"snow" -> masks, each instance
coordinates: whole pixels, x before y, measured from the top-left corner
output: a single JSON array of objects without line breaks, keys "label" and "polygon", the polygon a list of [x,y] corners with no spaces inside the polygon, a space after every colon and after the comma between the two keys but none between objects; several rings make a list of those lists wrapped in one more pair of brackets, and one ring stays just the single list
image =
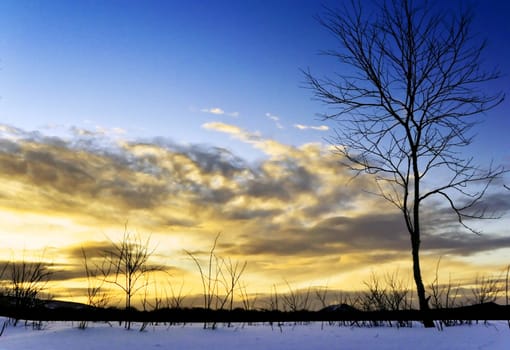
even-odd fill
[{"label": "snow", "polygon": [[[15,327],[8,325],[0,339],[0,350],[22,349],[61,350],[59,349],[86,350],[171,349],[182,349],[193,350],[198,349],[223,350],[236,349],[255,350],[276,349],[280,350],[321,349],[406,349],[410,348],[414,350],[427,349],[492,349],[510,349],[510,330],[506,321],[494,321],[487,324],[464,325],[446,328],[442,331],[435,329],[426,329],[417,324],[412,328],[380,327],[374,328],[352,327],[316,323],[304,324],[287,324],[280,327],[272,327],[268,324],[246,325],[236,324],[231,327],[221,325],[215,330],[208,329],[204,330],[200,324],[170,326],[164,325],[148,326],[144,332],[138,332],[140,324],[135,324],[132,330],[128,331],[117,324],[91,323],[86,330],[78,329],[78,323],[58,322],[45,323],[42,330],[35,330],[21,322]],[[0,327],[4,320],[0,319]]]}]

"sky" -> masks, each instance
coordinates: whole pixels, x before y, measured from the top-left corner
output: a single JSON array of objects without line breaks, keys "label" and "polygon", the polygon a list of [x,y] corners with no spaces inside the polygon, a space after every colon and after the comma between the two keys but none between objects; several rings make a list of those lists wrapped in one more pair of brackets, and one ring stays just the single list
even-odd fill
[{"label": "sky", "polygon": [[[155,262],[169,267],[172,284],[186,283],[188,293],[200,292],[195,266],[185,251],[201,254],[209,250],[217,233],[221,232],[216,254],[249,263],[243,279],[251,292],[267,292],[273,285],[303,287],[326,284],[334,288],[357,289],[372,271],[410,270],[409,240],[398,212],[370,193],[375,187],[369,176],[353,179],[327,141],[334,133],[335,124],[320,118],[329,108],[313,98],[301,70],[309,69],[319,77],[341,71],[336,61],[318,53],[335,47],[336,41],[315,19],[324,12],[324,7],[335,7],[337,2],[299,1],[28,1],[2,0],[0,4],[0,254],[1,260],[44,259],[54,270],[53,294],[61,298],[76,299],[83,295],[82,247],[94,258],[110,241],[121,238],[127,225],[129,231],[151,239]],[[431,214],[423,240],[424,275],[430,279],[441,255],[444,274],[467,280],[477,273],[497,273],[508,265],[510,197],[499,182],[486,200],[503,218],[481,224],[482,235],[463,232],[452,216]],[[501,70],[503,77],[485,88],[510,94],[509,5],[508,1],[473,1],[475,33],[489,40],[483,63]],[[463,156],[510,167],[509,98],[487,114],[473,144]]]}]

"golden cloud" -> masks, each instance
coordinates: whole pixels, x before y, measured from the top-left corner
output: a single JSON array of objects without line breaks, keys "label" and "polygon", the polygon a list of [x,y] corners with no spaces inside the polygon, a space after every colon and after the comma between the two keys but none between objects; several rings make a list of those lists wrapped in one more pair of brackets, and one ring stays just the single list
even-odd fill
[{"label": "golden cloud", "polygon": [[[56,262],[74,261],[75,265],[60,273],[62,279],[78,275],[77,247],[85,245],[92,255],[103,245],[105,238],[115,239],[115,230],[121,234],[125,222],[138,231],[150,233],[157,244],[158,258],[182,273],[194,268],[184,251],[207,252],[217,231],[223,232],[217,254],[249,261],[250,278],[255,283],[275,281],[290,276],[302,282],[336,276],[379,264],[407,260],[409,253],[408,236],[399,214],[377,197],[366,194],[376,189],[369,178],[353,178],[327,144],[305,144],[298,147],[283,144],[232,125],[214,122],[205,124],[204,128],[225,133],[264,152],[268,157],[256,163],[251,163],[223,148],[192,145],[182,146],[163,139],[144,141],[111,139],[105,134],[78,132],[69,140],[47,137],[6,126],[0,126],[0,208],[7,218],[1,230],[4,238],[0,240],[2,246],[17,249],[21,246],[52,247]],[[459,236],[452,233],[435,231],[432,224],[423,237],[423,249],[459,257],[510,246],[510,237],[497,237]],[[441,224],[453,224],[453,219]]]}]

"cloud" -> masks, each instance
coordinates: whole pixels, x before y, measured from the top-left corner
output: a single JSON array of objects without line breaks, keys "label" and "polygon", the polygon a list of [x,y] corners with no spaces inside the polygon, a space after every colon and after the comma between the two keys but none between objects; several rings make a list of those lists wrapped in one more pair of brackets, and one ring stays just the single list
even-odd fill
[{"label": "cloud", "polygon": [[300,124],[294,124],[293,126],[298,129],[301,130],[309,130],[324,131],[328,131],[329,129],[329,127],[325,125],[316,126],[312,126]]},{"label": "cloud", "polygon": [[273,178],[270,173],[265,173],[250,180],[247,184],[243,193],[255,198],[276,198],[282,201],[287,201],[298,196],[301,193],[313,193],[315,189],[319,184],[318,178],[308,169],[304,166],[298,165],[292,163],[288,164],[282,164],[276,161],[270,164],[272,169],[279,169],[280,174]]},{"label": "cloud", "polygon": [[237,136],[242,139],[248,139],[243,136],[244,135],[248,135],[242,129],[236,126],[219,122],[210,122],[202,125],[205,129],[214,130],[227,133],[232,135]]},{"label": "cloud", "polygon": [[9,125],[1,124],[0,125],[0,133],[2,133],[2,136],[5,137],[17,135],[21,135],[26,134],[23,130]]},{"label": "cloud", "polygon": [[202,112],[217,115],[225,115],[233,117],[237,117],[241,114],[238,112],[226,112],[222,109],[218,107],[213,107],[211,108],[204,108],[200,110]]},{"label": "cloud", "polygon": [[222,115],[226,112],[220,108],[214,107],[216,108],[207,108],[201,109],[201,112],[203,112],[218,115]]},{"label": "cloud", "polygon": [[[16,183],[17,193],[0,187],[0,205],[21,210],[38,210],[89,217],[104,217],[106,212],[112,222],[121,222],[135,213],[150,215],[154,223],[184,227],[196,226],[214,216],[220,220],[269,217],[280,220],[290,215],[309,216],[315,206],[319,216],[343,202],[336,197],[334,206],[327,208],[322,203],[333,203],[333,192],[341,191],[340,181],[348,177],[345,170],[319,145],[304,145],[300,148],[285,145],[235,126],[216,122],[204,124],[204,128],[223,132],[264,151],[269,158],[257,164],[250,164],[242,158],[223,148],[193,145],[183,146],[164,139],[140,141],[114,141],[106,135],[85,132],[75,133],[72,141],[15,131],[24,136],[16,140],[0,138],[0,165],[4,171],[0,176],[6,185]],[[352,200],[351,191],[344,189],[341,197]],[[280,208],[287,201],[293,203],[285,213]],[[191,218],[189,212],[200,214]],[[319,198],[329,198],[323,202]]]},{"label": "cloud", "polygon": [[231,135],[232,137],[241,141],[252,145],[256,148],[271,156],[276,157],[280,156],[285,157],[291,154],[294,147],[282,144],[270,139],[264,139],[258,132],[249,132],[237,126],[232,125],[219,122],[210,122],[202,125],[203,128],[221,132]]},{"label": "cloud", "polygon": [[274,122],[276,127],[279,129],[283,129],[284,128],[282,124],[280,122],[280,118],[277,116],[273,115],[269,112],[265,114],[267,118],[268,118]]},{"label": "cloud", "polygon": [[409,244],[405,226],[397,215],[386,215],[369,214],[353,218],[340,216],[326,218],[309,227],[297,225],[293,225],[279,229],[279,236],[265,237],[259,240],[248,237],[243,237],[247,240],[242,242],[235,249],[240,249],[246,254],[270,254],[286,256],[310,256],[334,254],[343,254],[378,252],[384,251],[393,252],[407,251]]},{"label": "cloud", "polygon": [[3,281],[11,282],[15,275],[16,275],[19,280],[21,274],[25,274],[24,278],[29,279],[34,273],[38,272],[45,276],[42,279],[42,284],[46,281],[62,281],[84,277],[85,274],[81,265],[71,264],[57,264],[39,259],[35,259],[27,260],[29,259],[15,260],[14,259],[9,261],[5,260],[0,262],[0,271],[4,272],[0,276],[0,282]]},{"label": "cloud", "polygon": [[[358,256],[358,262],[361,266],[366,264],[365,259],[375,262],[374,256],[381,257],[406,258],[411,250],[409,236],[400,214],[372,214],[368,213],[357,217],[349,217],[339,216],[326,218],[309,227],[296,225],[278,228],[279,235],[262,236],[243,235],[237,245],[233,247],[228,251],[249,255],[271,255],[281,257],[338,255],[343,256]],[[457,232],[456,234],[423,234],[422,239],[422,253],[456,256],[470,256],[483,252],[506,248],[510,248],[510,237],[492,236],[480,236]]]},{"label": "cloud", "polygon": [[270,113],[266,113],[266,117],[267,117],[272,120],[274,121],[278,121],[281,119],[277,116],[273,115]]},{"label": "cloud", "polygon": [[84,253],[88,260],[92,260],[104,257],[106,252],[111,251],[112,243],[108,241],[83,241],[76,245],[70,246],[65,249],[65,252],[71,261],[82,262],[84,258]]},{"label": "cloud", "polygon": [[[289,275],[313,278],[317,275],[336,274],[398,260],[409,261],[409,238],[400,214],[378,197],[366,193],[377,190],[369,177],[353,177],[328,146],[318,143],[291,146],[230,124],[211,122],[203,125],[205,129],[223,133],[265,153],[265,157],[254,163],[227,149],[210,145],[183,145],[164,138],[129,140],[94,132],[75,132],[70,139],[57,138],[0,125],[0,210],[21,222],[32,212],[31,220],[46,216],[66,219],[63,225],[47,225],[62,230],[62,236],[71,242],[61,254],[61,260],[79,265],[82,245],[91,259],[98,258],[106,246],[103,230],[108,231],[113,227],[121,231],[126,221],[137,230],[154,234],[161,243],[157,247],[169,261],[189,270],[189,261],[182,257],[184,250],[208,251],[215,233],[222,231],[222,244],[218,246],[218,254],[244,260],[274,277]],[[510,238],[503,235],[464,235],[454,217],[439,204],[430,202],[422,237],[423,253],[432,255],[447,254],[451,257],[472,257],[481,252],[492,252],[510,246]],[[486,198],[500,211],[509,210],[508,195],[495,193]],[[31,242],[42,234],[28,229],[18,236]],[[71,278],[75,272],[74,267],[61,265],[70,274],[58,278]],[[76,233],[73,225],[84,227]],[[30,228],[38,227],[35,221]]]}]

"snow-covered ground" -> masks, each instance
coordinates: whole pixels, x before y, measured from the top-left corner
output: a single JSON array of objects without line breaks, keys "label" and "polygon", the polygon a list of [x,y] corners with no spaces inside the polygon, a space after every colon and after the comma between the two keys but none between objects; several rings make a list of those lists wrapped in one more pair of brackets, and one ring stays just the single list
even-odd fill
[{"label": "snow-covered ground", "polygon": [[410,349],[414,350],[425,349],[466,349],[510,349],[510,330],[506,322],[495,321],[485,325],[459,326],[446,328],[442,331],[435,329],[425,329],[418,325],[412,328],[392,328],[388,327],[370,328],[355,328],[334,326],[318,323],[302,325],[285,325],[281,329],[267,325],[241,325],[237,324],[230,328],[219,326],[216,330],[202,329],[201,325],[171,326],[150,326],[143,332],[138,331],[139,325],[135,325],[134,330],[128,331],[116,324],[110,325],[93,323],[85,330],[77,329],[77,323],[64,322],[46,323],[42,330],[33,330],[31,326],[26,327],[22,324],[16,327],[8,326],[0,338],[0,350],[25,349],[58,350],[62,349],[82,350],[175,349],[185,349],[189,350],[200,349],[217,350],[241,349],[245,350],[288,349],[296,350],[303,349]]}]

